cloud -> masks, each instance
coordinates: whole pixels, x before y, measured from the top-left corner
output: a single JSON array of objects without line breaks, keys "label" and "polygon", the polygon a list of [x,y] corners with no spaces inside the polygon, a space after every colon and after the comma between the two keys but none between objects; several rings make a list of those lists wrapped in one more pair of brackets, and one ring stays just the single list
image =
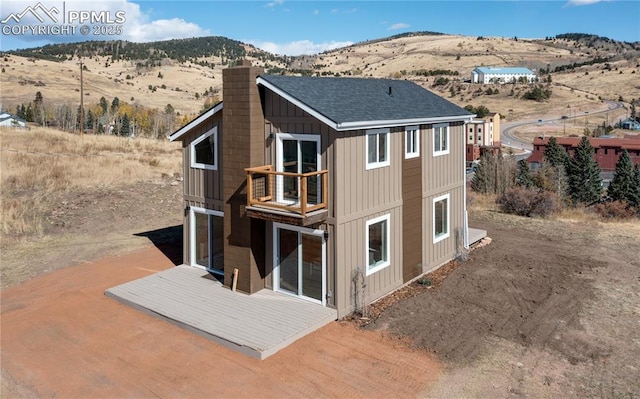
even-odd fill
[{"label": "cloud", "polygon": [[600,2],[607,1],[609,0],[569,0],[566,4],[566,5],[571,6],[579,6],[595,4]]},{"label": "cloud", "polygon": [[130,25],[125,28],[124,35],[127,40],[138,42],[143,42],[158,41],[174,39],[207,36],[211,35],[208,29],[203,29],[196,24],[188,22],[180,18],[175,18],[171,19],[161,19],[142,24]]},{"label": "cloud", "polygon": [[268,2],[266,5],[266,7],[271,8],[273,8],[277,6],[282,5],[284,2],[284,0],[275,0]]},{"label": "cloud", "polygon": [[274,54],[294,56],[297,55],[306,55],[317,54],[325,51],[352,45],[354,43],[350,41],[334,41],[319,43],[315,43],[309,40],[302,40],[285,43],[278,43],[266,41],[242,40],[244,42],[249,43],[261,49]]},{"label": "cloud", "polygon": [[389,26],[388,30],[394,30],[405,29],[410,27],[410,25],[405,23],[396,23]]},{"label": "cloud", "polygon": [[[25,42],[47,42],[54,43],[93,40],[126,40],[136,42],[144,42],[212,35],[209,30],[180,18],[164,19],[153,19],[141,10],[140,5],[128,0],[65,1],[63,9],[60,1],[40,0],[45,9],[50,10],[54,8],[59,11],[56,15],[59,24],[65,23],[76,27],[75,35],[71,33],[62,35],[21,35],[15,39]],[[123,15],[125,20],[122,24],[106,23],[99,21],[64,21],[72,11],[81,11],[104,17],[112,21],[116,19],[116,15]],[[123,31],[109,35],[94,35],[95,30],[89,29],[89,33],[81,34],[79,28],[83,25],[92,26],[121,27]],[[19,14],[31,3],[10,1],[2,3],[2,18],[14,13]],[[41,23],[31,14],[27,14],[19,23],[23,25]]]},{"label": "cloud", "polygon": [[[188,22],[181,18],[163,19],[151,20],[150,16],[145,14],[140,10],[140,6],[127,0],[119,1],[99,1],[96,3],[102,3],[101,8],[108,4],[110,8],[126,11],[126,21],[123,28],[124,33],[122,39],[137,42],[145,42],[194,37],[212,35],[208,29],[204,29],[194,23]],[[82,2],[87,5],[93,4],[88,2]]]}]

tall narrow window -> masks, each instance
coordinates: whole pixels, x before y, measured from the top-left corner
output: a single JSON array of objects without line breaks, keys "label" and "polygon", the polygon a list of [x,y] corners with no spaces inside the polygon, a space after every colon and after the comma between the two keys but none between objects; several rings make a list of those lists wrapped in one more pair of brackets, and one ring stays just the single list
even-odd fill
[{"label": "tall narrow window", "polygon": [[434,149],[433,155],[436,156],[442,155],[449,154],[449,128],[448,124],[441,124],[437,125],[434,125],[433,130]]},{"label": "tall narrow window", "polygon": [[450,195],[447,194],[433,199],[433,242],[435,243],[440,241],[449,237],[449,205]]},{"label": "tall narrow window", "polygon": [[418,126],[407,126],[405,133],[405,159],[414,158],[420,155],[419,147],[420,149],[420,137],[419,130]]},{"label": "tall narrow window", "polygon": [[217,170],[217,127],[213,128],[195,140],[190,145],[190,149],[191,167],[202,169]]},{"label": "tall narrow window", "polygon": [[390,265],[390,215],[385,215],[366,222],[366,247],[367,267],[366,274],[369,275]]},{"label": "tall narrow window", "polygon": [[367,170],[390,165],[389,158],[389,129],[374,129],[366,131],[366,152],[367,156],[366,167]]}]

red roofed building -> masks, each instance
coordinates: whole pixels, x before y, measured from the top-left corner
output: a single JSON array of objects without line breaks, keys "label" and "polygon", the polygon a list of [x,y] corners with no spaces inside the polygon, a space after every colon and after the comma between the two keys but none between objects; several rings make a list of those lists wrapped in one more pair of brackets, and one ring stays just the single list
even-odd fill
[{"label": "red roofed building", "polygon": [[[640,164],[640,135],[625,135],[625,138],[589,138],[589,142],[595,149],[594,158],[603,172],[614,172],[620,155],[626,149],[634,165]],[[534,170],[541,165],[543,161],[543,155],[550,138],[536,137],[533,142],[533,151],[531,155],[527,160],[531,165]],[[581,140],[581,137],[557,137],[556,140],[572,157]]]}]

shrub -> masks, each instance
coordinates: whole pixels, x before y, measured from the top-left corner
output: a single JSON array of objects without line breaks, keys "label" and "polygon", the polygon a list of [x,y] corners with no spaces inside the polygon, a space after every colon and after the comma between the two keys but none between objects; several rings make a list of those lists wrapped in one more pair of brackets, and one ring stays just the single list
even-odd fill
[{"label": "shrub", "polygon": [[522,187],[517,187],[506,190],[497,200],[501,210],[506,213],[530,217],[546,217],[554,213],[559,211],[561,207],[557,197],[554,193],[542,190],[530,189]]},{"label": "shrub", "polygon": [[594,207],[594,211],[601,217],[605,219],[627,219],[633,217],[635,213],[633,209],[629,205],[626,201],[621,201],[617,200],[596,204]]}]

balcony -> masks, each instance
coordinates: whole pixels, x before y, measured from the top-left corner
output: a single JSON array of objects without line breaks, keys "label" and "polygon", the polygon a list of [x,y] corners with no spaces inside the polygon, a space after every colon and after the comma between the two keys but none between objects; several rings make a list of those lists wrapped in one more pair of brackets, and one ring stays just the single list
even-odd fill
[{"label": "balcony", "polygon": [[327,207],[328,189],[328,171],[324,170],[302,173],[280,172],[275,171],[273,166],[268,165],[245,169],[247,176],[247,206],[246,210],[249,217],[303,226],[307,226],[325,221],[328,214]]}]

